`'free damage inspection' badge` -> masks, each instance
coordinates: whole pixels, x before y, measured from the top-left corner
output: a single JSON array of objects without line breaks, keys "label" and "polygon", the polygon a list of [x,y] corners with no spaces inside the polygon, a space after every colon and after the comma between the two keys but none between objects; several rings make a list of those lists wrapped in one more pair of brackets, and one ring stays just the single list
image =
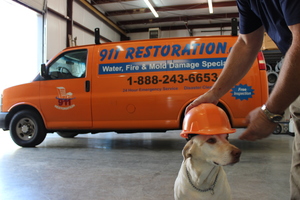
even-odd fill
[{"label": "'free damage inspection' badge", "polygon": [[233,97],[235,97],[238,101],[238,99],[241,100],[248,100],[248,99],[253,97],[254,93],[254,89],[252,89],[252,86],[249,86],[245,84],[246,85],[239,84],[241,85],[235,85],[237,86],[233,87],[231,92]]}]

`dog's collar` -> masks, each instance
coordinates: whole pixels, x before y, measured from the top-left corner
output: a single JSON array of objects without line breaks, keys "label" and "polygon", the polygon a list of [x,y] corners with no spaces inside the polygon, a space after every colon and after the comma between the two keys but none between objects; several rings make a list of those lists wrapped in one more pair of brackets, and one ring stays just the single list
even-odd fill
[{"label": "dog's collar", "polygon": [[193,188],[199,191],[200,192],[206,192],[211,191],[212,196],[214,193],[214,188],[216,184],[220,170],[219,170],[213,183],[209,188],[205,189],[201,189],[197,187],[192,183],[191,179],[190,175],[191,176],[189,172],[188,173],[187,165],[186,167],[186,171],[188,179]]}]

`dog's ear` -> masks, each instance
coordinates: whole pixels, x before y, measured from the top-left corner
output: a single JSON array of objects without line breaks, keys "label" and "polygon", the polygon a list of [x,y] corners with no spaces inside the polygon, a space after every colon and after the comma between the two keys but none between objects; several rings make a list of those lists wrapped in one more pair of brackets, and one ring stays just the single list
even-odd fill
[{"label": "dog's ear", "polygon": [[185,160],[190,157],[192,157],[192,150],[191,152],[193,145],[193,140],[189,140],[186,144],[183,149],[182,154],[184,158],[184,160]]}]

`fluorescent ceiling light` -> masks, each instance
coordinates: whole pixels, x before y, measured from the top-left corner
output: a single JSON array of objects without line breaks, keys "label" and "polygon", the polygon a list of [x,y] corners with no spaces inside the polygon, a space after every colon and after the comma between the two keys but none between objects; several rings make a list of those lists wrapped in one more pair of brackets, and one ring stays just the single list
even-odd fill
[{"label": "fluorescent ceiling light", "polygon": [[208,0],[209,13],[213,13],[213,9],[212,0]]},{"label": "fluorescent ceiling light", "polygon": [[155,17],[157,18],[160,16],[158,14],[149,1],[150,0],[144,0],[144,1],[147,5]]}]

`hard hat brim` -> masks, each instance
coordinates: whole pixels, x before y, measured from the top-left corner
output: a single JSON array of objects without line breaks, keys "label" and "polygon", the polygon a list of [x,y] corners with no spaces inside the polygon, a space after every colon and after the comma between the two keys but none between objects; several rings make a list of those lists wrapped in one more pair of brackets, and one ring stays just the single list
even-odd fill
[{"label": "hard hat brim", "polygon": [[202,131],[196,132],[182,131],[180,134],[180,136],[184,138],[188,138],[188,135],[192,134],[207,135],[207,136],[212,135],[228,134],[231,134],[236,132],[236,129],[229,129],[221,131],[219,130],[217,131],[212,129],[211,131],[206,131],[200,132]]}]

